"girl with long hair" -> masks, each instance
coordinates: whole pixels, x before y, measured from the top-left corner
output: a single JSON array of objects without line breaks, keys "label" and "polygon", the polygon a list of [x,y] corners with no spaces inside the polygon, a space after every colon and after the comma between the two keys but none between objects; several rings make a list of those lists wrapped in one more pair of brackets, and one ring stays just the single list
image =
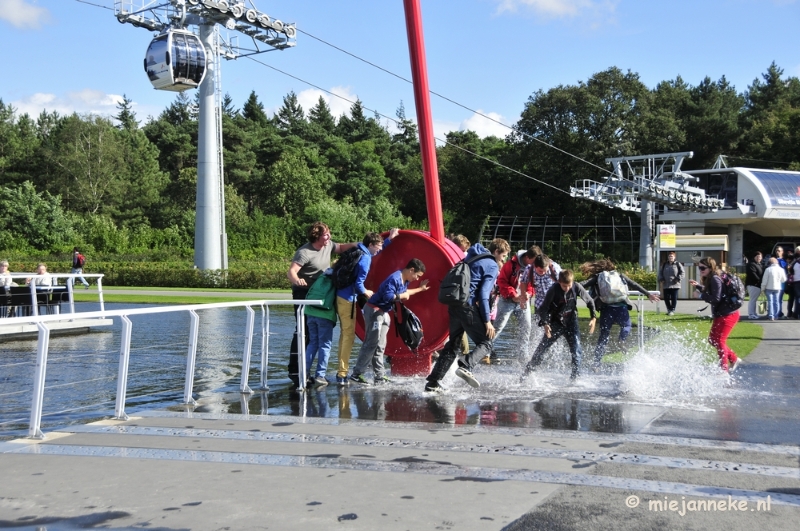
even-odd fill
[{"label": "girl with long hair", "polygon": [[727,345],[726,341],[739,319],[738,307],[732,304],[724,295],[722,275],[725,273],[718,269],[715,261],[711,258],[702,258],[697,265],[700,273],[702,284],[694,280],[689,281],[700,293],[700,298],[711,305],[713,322],[708,339],[709,343],[716,348],[719,357],[722,370],[726,372],[734,372],[738,367],[741,361]]}]

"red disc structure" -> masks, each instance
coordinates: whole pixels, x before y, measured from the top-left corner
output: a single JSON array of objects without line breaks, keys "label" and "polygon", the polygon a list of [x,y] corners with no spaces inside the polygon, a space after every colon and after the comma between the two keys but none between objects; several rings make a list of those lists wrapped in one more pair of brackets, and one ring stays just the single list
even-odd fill
[{"label": "red disc structure", "polygon": [[[453,264],[463,258],[463,253],[455,244],[448,240],[441,243],[432,238],[428,232],[405,230],[401,230],[399,234],[385,250],[373,258],[372,265],[365,286],[376,292],[381,282],[394,272],[404,268],[412,258],[419,258],[426,266],[426,272],[422,280],[429,279],[430,290],[411,296],[406,305],[421,319],[424,335],[423,340],[416,352],[412,352],[396,334],[394,323],[390,328],[387,338],[386,356],[390,358],[392,374],[401,376],[426,375],[431,371],[431,353],[442,348],[449,334],[449,319],[447,307],[438,302],[438,292],[440,283]],[[359,338],[364,338],[364,322],[361,313],[357,312],[356,332]],[[411,283],[408,288],[418,287],[419,283]]]}]

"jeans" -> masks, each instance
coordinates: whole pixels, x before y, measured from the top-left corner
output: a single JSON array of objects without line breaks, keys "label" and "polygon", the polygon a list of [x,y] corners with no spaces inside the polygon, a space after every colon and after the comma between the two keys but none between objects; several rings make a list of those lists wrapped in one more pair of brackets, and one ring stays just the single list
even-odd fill
[{"label": "jeans", "polygon": [[600,364],[609,340],[611,329],[614,324],[618,324],[621,328],[620,330],[619,341],[623,343],[631,332],[632,324],[627,306],[604,306],[600,312],[600,330],[598,342],[594,354],[594,362],[596,366]]},{"label": "jeans", "polygon": [[577,377],[579,373],[582,356],[582,348],[580,342],[580,337],[577,318],[573,317],[563,324],[555,322],[551,322],[551,337],[544,336],[535,351],[532,357],[526,367],[526,373],[534,370],[542,361],[544,353],[563,335],[567,341],[570,349],[572,369],[571,376],[573,378]]},{"label": "jeans", "polygon": [[677,298],[679,290],[678,288],[664,288],[663,292],[664,294],[664,299],[667,311],[668,312],[674,312],[676,308],[677,302]]},{"label": "jeans", "polygon": [[800,281],[796,281],[791,284],[794,294],[794,307],[793,311],[795,319],[800,319]]},{"label": "jeans", "polygon": [[387,341],[387,334],[391,324],[390,312],[383,311],[367,304],[364,308],[365,335],[356,364],[353,369],[353,375],[364,374],[372,361],[373,375],[375,380],[385,377],[384,358],[384,353]]},{"label": "jeans", "polygon": [[515,316],[518,324],[517,337],[518,358],[523,361],[527,359],[529,348],[529,343],[531,332],[531,313],[529,307],[522,309],[518,303],[508,299],[499,299],[497,315],[494,321],[495,331],[496,329],[495,339],[499,336],[508,322],[511,315]]},{"label": "jeans", "polygon": [[[71,274],[83,275],[82,274],[83,271],[82,268],[72,268],[71,270]],[[89,284],[83,276],[78,277],[78,278],[84,286],[88,287],[90,285]],[[74,278],[70,278],[70,282],[74,284]]]},{"label": "jeans", "polygon": [[306,367],[310,375],[313,359],[317,356],[317,368],[313,375],[317,378],[325,378],[332,344],[333,330],[335,323],[327,319],[314,316],[307,316],[307,326],[309,338],[306,350]]},{"label": "jeans", "polygon": [[735,325],[739,319],[739,312],[737,311],[729,315],[715,318],[714,317],[708,340],[710,344],[716,348],[720,361],[720,366],[724,371],[728,371],[729,364],[734,364],[738,359],[735,353],[726,344],[727,339]]},{"label": "jeans", "polygon": [[766,292],[768,303],[768,316],[770,319],[774,319],[778,317],[781,310],[781,303],[780,296],[783,292],[780,290],[773,290],[767,289]]},{"label": "jeans", "polygon": [[747,291],[749,296],[748,311],[748,316],[752,318],[756,318],[758,316],[757,311],[758,298],[759,298],[762,291],[760,287],[756,286],[747,286]]}]

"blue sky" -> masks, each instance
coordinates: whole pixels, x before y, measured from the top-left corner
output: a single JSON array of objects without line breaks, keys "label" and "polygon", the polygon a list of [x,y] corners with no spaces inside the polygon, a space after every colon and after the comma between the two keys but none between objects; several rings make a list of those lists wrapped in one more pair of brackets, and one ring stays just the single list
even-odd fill
[{"label": "blue sky", "polygon": [[[800,49],[796,38],[800,12],[799,0],[421,0],[431,89],[507,124],[516,122],[528,98],[538,90],[576,83],[612,66],[638,73],[647,87],[680,76],[688,83],[696,86],[706,75],[715,81],[724,75],[741,93],[775,61],[790,76],[800,76]],[[132,99],[139,119],[157,115],[175,98],[175,93],[153,90],[142,68],[142,59],[153,34],[143,29],[118,23],[113,15],[114,0],[85,0],[97,6],[73,0],[0,0],[0,45],[4,52],[0,99],[33,116],[43,110],[113,115],[123,93]],[[402,0],[253,0],[256,8],[404,77],[411,78]],[[412,86],[299,33],[295,49],[258,55],[259,60],[349,99],[360,98],[366,107],[393,117],[402,100],[409,118],[415,117]],[[253,89],[270,112],[279,108],[285,95],[293,90],[306,110],[323,94],[337,115],[348,111],[350,104],[249,60],[222,62],[223,91],[229,93],[238,109]],[[438,137],[450,130],[472,129],[483,135],[505,136],[507,129],[433,96],[433,116]]]}]

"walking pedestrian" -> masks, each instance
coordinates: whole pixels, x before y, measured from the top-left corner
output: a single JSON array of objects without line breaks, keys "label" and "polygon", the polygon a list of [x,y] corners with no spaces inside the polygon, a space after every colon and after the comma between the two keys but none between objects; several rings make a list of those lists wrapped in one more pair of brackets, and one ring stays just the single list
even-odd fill
[{"label": "walking pedestrian", "polygon": [[[84,267],[86,262],[86,257],[80,253],[78,247],[74,247],[73,253],[71,270],[71,274],[76,275],[80,275],[82,276],[77,277],[88,291],[90,285],[82,275]],[[74,284],[75,277],[71,277],[69,283]]]}]

